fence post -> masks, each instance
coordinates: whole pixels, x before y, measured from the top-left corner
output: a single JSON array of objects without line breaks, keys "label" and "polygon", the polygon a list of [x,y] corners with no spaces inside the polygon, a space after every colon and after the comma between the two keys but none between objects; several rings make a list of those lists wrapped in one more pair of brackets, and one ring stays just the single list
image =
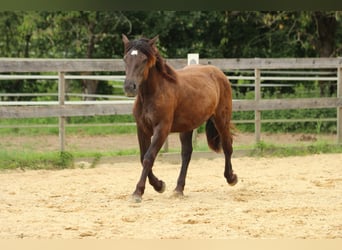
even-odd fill
[{"label": "fence post", "polygon": [[[64,105],[65,103],[65,77],[64,72],[58,72],[58,98],[59,106]],[[59,134],[60,150],[62,153],[65,149],[65,126],[66,118],[63,116],[59,116]]]},{"label": "fence post", "polygon": [[[197,53],[191,53],[187,54],[187,64],[190,65],[195,64],[199,64],[199,54]],[[198,132],[197,128],[193,130],[192,140],[192,144],[195,145],[197,144],[197,140]]]},{"label": "fence post", "polygon": [[[338,144],[342,144],[342,107],[340,106],[338,107],[337,108],[337,142]],[[337,98],[342,99],[342,68],[341,66],[337,68],[337,77],[338,75],[337,84]]]},{"label": "fence post", "polygon": [[[260,75],[261,77],[260,69],[255,68],[254,75],[255,73],[255,100],[257,104],[261,98],[261,82]],[[255,112],[255,139],[256,143],[259,143],[260,141],[261,127],[261,111],[256,109]]]}]

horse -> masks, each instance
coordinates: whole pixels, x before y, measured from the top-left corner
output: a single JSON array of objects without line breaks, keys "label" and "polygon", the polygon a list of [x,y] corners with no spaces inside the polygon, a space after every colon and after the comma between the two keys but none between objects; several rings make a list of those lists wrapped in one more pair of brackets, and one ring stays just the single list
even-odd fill
[{"label": "horse", "polygon": [[129,40],[126,35],[122,34],[122,39],[124,46],[125,79],[123,88],[127,97],[135,97],[133,112],[137,127],[137,133],[140,151],[140,161],[142,165],[142,170],[140,178],[132,195],[133,201],[141,202],[145,189],[145,185],[148,177],[149,182],[157,192],[161,193],[165,191],[165,183],[154,175],[152,168],[157,155],[170,133],[178,131],[181,143],[181,168],[174,193],[175,196],[182,197],[183,195],[188,167],[193,150],[192,141],[193,131],[206,121],[206,136],[209,147],[216,152],[223,150],[225,157],[225,165],[224,176],[229,184],[233,186],[238,182],[237,176],[233,171],[231,161],[233,137],[231,120],[232,114],[232,94],[230,82],[220,69],[211,65],[192,65],[176,70],[166,63],[158,51],[156,44],[158,36],[151,39],[143,38],[135,40]]}]

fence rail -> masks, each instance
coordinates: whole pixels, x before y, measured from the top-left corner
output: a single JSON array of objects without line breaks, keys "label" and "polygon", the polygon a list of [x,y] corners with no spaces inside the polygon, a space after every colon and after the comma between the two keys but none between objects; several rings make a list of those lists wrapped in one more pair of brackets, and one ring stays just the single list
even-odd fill
[{"label": "fence rail", "polygon": [[[266,59],[262,58],[244,59],[199,59],[200,64],[213,64],[228,74],[228,78],[232,80],[248,80],[254,83],[248,86],[254,86],[255,100],[233,100],[233,111],[255,111],[255,135],[256,141],[260,141],[261,127],[261,111],[268,110],[325,108],[337,108],[337,142],[342,144],[342,58],[275,58]],[[121,59],[34,59],[0,58],[0,80],[27,79],[50,79],[58,80],[58,101],[38,102],[10,102],[0,101],[0,118],[59,117],[59,125],[61,150],[64,150],[65,140],[65,118],[72,116],[114,115],[121,114],[131,114],[133,100],[89,101],[66,101],[65,81],[72,79],[115,80],[124,80],[124,75],[115,75],[124,71],[124,65]],[[332,81],[337,83],[337,97],[331,98],[274,99],[270,100],[261,99],[261,88],[270,84],[261,82],[270,81]],[[187,59],[167,59],[167,62],[175,68],[181,68],[187,65]],[[84,72],[105,72],[111,75],[83,75]],[[268,76],[273,73],[282,74],[282,76]],[[43,73],[48,75],[37,74],[33,75],[27,73]],[[74,75],[80,71],[82,75]],[[243,72],[249,72],[247,77]],[[25,73],[14,75],[12,73]],[[283,84],[284,87],[290,84]],[[302,71],[294,71],[299,69]]]}]

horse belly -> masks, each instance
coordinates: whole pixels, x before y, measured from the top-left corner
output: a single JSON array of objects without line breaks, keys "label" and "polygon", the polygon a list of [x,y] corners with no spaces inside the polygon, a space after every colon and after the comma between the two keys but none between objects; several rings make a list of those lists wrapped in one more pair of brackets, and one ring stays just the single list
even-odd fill
[{"label": "horse belly", "polygon": [[185,132],[193,130],[197,128],[210,118],[210,116],[208,117],[203,118],[205,119],[198,120],[194,120],[190,117],[177,117],[174,121],[171,130],[171,132]]},{"label": "horse belly", "polygon": [[186,104],[180,105],[180,107],[175,111],[174,116],[172,128],[172,132],[184,132],[189,131],[195,129],[201,125],[205,122],[214,114],[216,106],[216,102],[210,103],[201,102],[201,101],[199,102],[189,102]]}]

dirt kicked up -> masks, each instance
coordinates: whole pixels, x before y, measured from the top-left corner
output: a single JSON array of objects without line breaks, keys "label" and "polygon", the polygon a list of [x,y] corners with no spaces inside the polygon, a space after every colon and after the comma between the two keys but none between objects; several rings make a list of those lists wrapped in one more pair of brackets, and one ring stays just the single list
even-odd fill
[{"label": "dirt kicked up", "polygon": [[224,158],[192,160],[190,164],[184,198],[172,198],[172,191],[175,185],[179,170],[179,165],[157,161],[155,165],[155,174],[166,182],[167,188],[163,194],[156,193],[148,184],[141,204],[135,204],[130,199],[141,170],[138,162],[102,164],[94,168],[81,168],[52,171],[43,170],[35,171],[0,171],[0,239],[14,239],[21,238],[38,239],[76,239],[80,238],[135,239],[196,239],[295,238],[325,239],[330,238],[342,238],[342,154],[328,154],[300,157],[274,158],[232,158],[233,167],[239,178],[239,182],[234,188],[227,184],[223,176]]}]

